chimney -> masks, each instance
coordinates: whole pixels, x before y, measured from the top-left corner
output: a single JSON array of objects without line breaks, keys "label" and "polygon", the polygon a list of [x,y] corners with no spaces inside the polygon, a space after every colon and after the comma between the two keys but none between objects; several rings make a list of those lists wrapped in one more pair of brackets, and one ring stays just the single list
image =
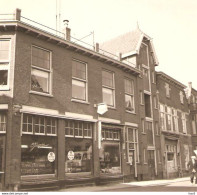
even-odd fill
[{"label": "chimney", "polygon": [[65,20],[63,21],[66,26],[63,30],[63,32],[65,35],[65,39],[69,41],[71,40],[71,30],[72,29],[68,28],[68,24],[69,20]]},{"label": "chimney", "polygon": [[16,20],[20,21],[21,17],[21,9],[16,8],[18,9],[15,10],[15,20]]},{"label": "chimney", "polygon": [[96,49],[95,47],[96,52],[99,52],[99,43],[96,43]]}]

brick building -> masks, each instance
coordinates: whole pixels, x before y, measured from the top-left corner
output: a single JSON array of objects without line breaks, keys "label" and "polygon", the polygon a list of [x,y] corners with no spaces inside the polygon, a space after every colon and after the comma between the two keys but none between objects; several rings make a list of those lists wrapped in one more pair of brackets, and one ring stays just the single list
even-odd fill
[{"label": "brick building", "polygon": [[[100,183],[117,180],[126,181],[162,178],[166,171],[163,167],[165,146],[169,137],[173,137],[176,147],[178,142],[188,145],[191,151],[189,127],[186,136],[183,131],[178,137],[174,132],[168,137],[165,132],[160,133],[159,124],[159,102],[181,110],[187,117],[188,109],[185,103],[180,109],[178,105],[173,106],[174,100],[170,102],[160,97],[163,92],[162,82],[158,72],[156,80],[155,68],[158,62],[151,38],[139,29],[102,44],[97,44],[91,49],[75,43],[69,28],[57,33],[51,29],[43,30],[43,26],[39,29],[38,24],[22,16],[18,8],[10,20],[0,20],[0,134],[1,154],[0,159],[1,189],[26,189],[39,187],[70,186],[85,183]],[[175,82],[175,88],[183,88],[182,84]],[[160,84],[156,85],[157,79],[161,80]]]},{"label": "brick building", "polygon": [[166,74],[162,72],[157,72],[157,78],[156,80],[157,84],[159,104],[160,118],[161,145],[162,150],[163,170],[163,174],[165,178],[176,177],[180,176],[179,174],[186,175],[188,172],[187,164],[192,154],[191,129],[191,125],[190,121],[188,101],[184,89],[187,87]]}]

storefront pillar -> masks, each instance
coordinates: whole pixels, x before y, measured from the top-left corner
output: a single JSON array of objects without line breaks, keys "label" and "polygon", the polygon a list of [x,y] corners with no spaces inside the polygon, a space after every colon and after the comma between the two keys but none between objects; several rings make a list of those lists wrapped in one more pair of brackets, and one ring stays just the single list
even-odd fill
[{"label": "storefront pillar", "polygon": [[12,120],[11,125],[12,123],[11,134],[11,162],[10,173],[12,190],[17,191],[20,184],[21,176],[21,169],[20,165],[21,159],[21,113],[18,111],[13,107],[13,111]]},{"label": "storefront pillar", "polygon": [[102,133],[97,129],[99,128],[99,124],[98,123],[100,122],[98,122],[94,124],[93,142],[93,150],[94,158],[93,160],[94,164],[93,168],[94,166],[94,176],[96,180],[96,184],[98,182],[100,174],[100,168],[99,153],[98,143],[99,139],[98,141],[99,135],[99,133]]},{"label": "storefront pillar", "polygon": [[64,180],[65,176],[65,123],[63,119],[58,119],[58,127],[57,134],[58,138],[57,142],[58,140],[58,144],[57,161],[58,161],[57,164],[57,170],[58,180]]}]

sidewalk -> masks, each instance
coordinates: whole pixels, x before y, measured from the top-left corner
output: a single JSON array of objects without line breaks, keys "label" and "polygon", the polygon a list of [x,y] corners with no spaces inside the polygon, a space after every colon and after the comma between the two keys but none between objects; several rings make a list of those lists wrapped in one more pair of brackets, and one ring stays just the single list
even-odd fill
[{"label": "sidewalk", "polygon": [[104,191],[112,189],[115,191],[115,189],[119,189],[124,188],[130,186],[128,187],[145,186],[152,186],[161,185],[165,185],[177,182],[186,181],[190,181],[189,177],[185,177],[181,178],[171,179],[163,180],[159,180],[141,181],[125,183],[110,184],[99,186],[85,186],[73,188],[60,189],[59,192],[93,192]]}]

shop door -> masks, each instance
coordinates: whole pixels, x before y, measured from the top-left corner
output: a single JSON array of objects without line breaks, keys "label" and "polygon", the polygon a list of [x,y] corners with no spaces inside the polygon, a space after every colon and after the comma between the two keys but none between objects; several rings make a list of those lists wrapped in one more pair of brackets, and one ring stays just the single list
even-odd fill
[{"label": "shop door", "polygon": [[148,150],[148,177],[151,179],[155,179],[155,161],[154,154],[154,150]]},{"label": "shop door", "polygon": [[4,137],[0,136],[0,189],[1,191],[4,185],[4,174],[5,176],[4,171],[4,155],[5,157],[4,153],[5,147],[5,142]]}]

